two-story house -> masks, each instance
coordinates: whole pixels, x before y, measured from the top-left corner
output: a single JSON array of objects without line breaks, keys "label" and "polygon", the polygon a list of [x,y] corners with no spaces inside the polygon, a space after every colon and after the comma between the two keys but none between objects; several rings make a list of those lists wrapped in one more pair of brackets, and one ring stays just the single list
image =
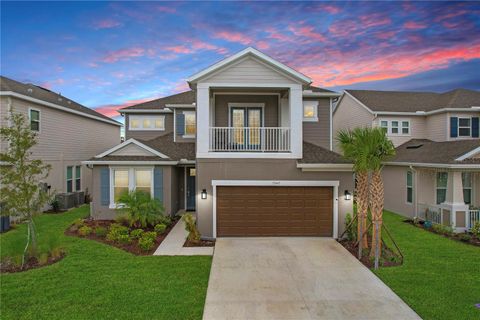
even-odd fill
[{"label": "two-story house", "polygon": [[[0,127],[8,126],[8,116],[11,111],[24,114],[30,128],[37,135],[37,143],[32,149],[32,158],[41,160],[45,163],[51,165],[51,170],[48,177],[44,182],[48,188],[50,193],[65,193],[86,192],[87,187],[91,184],[91,170],[85,170],[81,163],[102,151],[119,143],[121,123],[103,115],[68,98],[44,88],[31,84],[21,83],[5,77],[0,77]],[[0,141],[0,152],[5,152],[8,147],[7,141]]]},{"label": "two-story house", "polygon": [[[480,92],[470,90],[458,89],[444,93],[375,91],[363,90],[346,90],[340,99],[333,113],[333,124],[335,133],[343,129],[351,129],[355,127],[382,127],[396,147],[396,156],[387,163],[383,170],[385,186],[385,208],[406,216],[432,220],[436,222],[454,226],[458,232],[471,227],[475,221],[480,220],[480,159],[479,119],[480,115]],[[338,146],[334,142],[334,149],[338,150]]]},{"label": "two-story house", "polygon": [[126,130],[126,141],[84,162],[93,168],[93,200],[92,216],[101,219],[114,217],[118,196],[127,190],[140,189],[163,201],[167,214],[174,214],[180,210],[195,210],[199,229],[204,238],[227,236],[319,236],[338,237],[344,228],[344,217],[354,209],[351,196],[354,186],[352,166],[332,150],[332,102],[339,97],[338,93],[312,86],[310,78],[253,48],[248,48],[201,71],[187,79],[190,91],[132,106],[119,111],[125,116]]}]

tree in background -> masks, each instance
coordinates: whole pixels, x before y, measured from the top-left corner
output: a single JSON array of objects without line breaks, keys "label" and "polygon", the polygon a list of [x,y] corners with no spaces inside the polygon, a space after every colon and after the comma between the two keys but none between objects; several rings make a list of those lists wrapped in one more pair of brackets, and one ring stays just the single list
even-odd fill
[{"label": "tree in background", "polygon": [[48,176],[50,169],[50,165],[44,164],[41,160],[31,159],[32,152],[30,150],[36,143],[36,134],[30,130],[24,115],[18,113],[10,112],[8,120],[11,126],[0,128],[0,138],[9,144],[5,153],[0,153],[0,175],[1,179],[0,184],[0,203],[3,203],[2,215],[18,216],[26,221],[27,225],[27,240],[22,259],[22,268],[28,255],[35,257],[37,256],[37,236],[35,231],[34,216],[40,212],[44,205],[48,202],[50,197],[40,182]]}]

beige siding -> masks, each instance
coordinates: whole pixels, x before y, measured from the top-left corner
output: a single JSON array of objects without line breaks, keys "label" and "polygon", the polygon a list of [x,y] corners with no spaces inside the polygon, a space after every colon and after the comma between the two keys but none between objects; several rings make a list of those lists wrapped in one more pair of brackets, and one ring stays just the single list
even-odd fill
[{"label": "beige siding", "polygon": [[425,138],[434,141],[445,141],[448,139],[447,126],[447,113],[442,113],[438,114],[430,115],[426,117],[426,133]]},{"label": "beige siding", "polygon": [[414,202],[415,204],[415,199],[413,199],[413,204],[407,203],[407,197],[406,178],[408,167],[387,166],[382,170],[382,175],[384,183],[385,197],[384,205],[385,209],[409,217],[413,217],[415,209]]},{"label": "beige siding", "polygon": [[264,104],[264,122],[266,127],[275,127],[279,126],[279,117],[278,113],[279,109],[279,101],[277,95],[215,95],[215,126],[220,127],[225,127],[229,126],[229,110],[228,103],[260,103]]},{"label": "beige siding", "polygon": [[[125,139],[135,138],[133,139],[148,140],[153,139],[157,137],[172,133],[173,131],[173,113],[165,114],[165,130],[161,131],[155,130],[149,131],[151,130],[129,130],[129,118],[130,114],[125,115]],[[142,114],[135,113],[134,115],[148,115],[148,113]],[[157,113],[153,115],[158,115]]]},{"label": "beige siding", "polygon": [[[82,161],[87,160],[118,144],[120,140],[120,127],[84,117],[29,102],[16,98],[2,97],[0,106],[1,126],[6,125],[5,117],[8,113],[8,102],[11,101],[11,106],[14,111],[24,114],[28,118],[28,111],[30,107],[40,111],[40,131],[37,136],[37,144],[32,148],[33,158],[42,160],[52,166],[49,176],[45,182],[51,185],[51,191],[66,192],[66,166],[80,166]],[[82,172],[82,191],[89,187],[91,176],[84,166]],[[2,142],[2,152],[6,145]]]},{"label": "beige siding", "polygon": [[[339,191],[339,195],[343,194],[344,190],[348,190],[352,191],[354,187],[353,180],[353,176],[351,172],[303,172],[296,167],[296,160],[250,159],[197,159],[197,205],[198,227],[203,237],[212,237],[213,227],[213,201],[214,201],[212,185],[212,180],[308,180],[312,181],[327,180],[337,180],[340,182]],[[353,201],[344,200],[344,196],[339,196],[339,223],[339,237],[344,229],[345,214],[353,212]],[[202,200],[199,196],[203,188],[206,189],[208,195],[206,200]]]},{"label": "beige siding", "polygon": [[340,130],[350,130],[357,127],[371,127],[374,116],[367,110],[357,102],[349,96],[345,94],[340,102],[337,106],[335,111],[333,115],[333,143],[334,151],[340,151],[337,143],[335,138]]},{"label": "beige siding", "polygon": [[288,78],[277,71],[254,58],[248,57],[230,66],[225,68],[214,74],[209,76],[202,80],[204,82],[236,83],[243,83],[247,84],[252,83],[267,83],[271,84],[275,83],[282,84],[296,83],[296,82]]},{"label": "beige siding", "polygon": [[[391,121],[399,121],[399,126],[401,125],[401,121],[410,121],[410,134],[406,135],[399,135],[388,134],[388,138],[393,142],[396,147],[412,139],[425,139],[426,133],[426,121],[425,117],[421,116],[380,116],[374,120],[373,123],[374,126],[380,126],[381,121],[385,120],[390,122]],[[398,128],[401,130],[401,127]]]},{"label": "beige siding", "polygon": [[[314,122],[303,122],[303,140],[317,145],[330,150],[330,98],[325,98],[323,99],[318,99],[319,104],[318,105],[317,116],[318,114],[318,121]],[[314,99],[303,99],[306,100],[316,100]]]}]

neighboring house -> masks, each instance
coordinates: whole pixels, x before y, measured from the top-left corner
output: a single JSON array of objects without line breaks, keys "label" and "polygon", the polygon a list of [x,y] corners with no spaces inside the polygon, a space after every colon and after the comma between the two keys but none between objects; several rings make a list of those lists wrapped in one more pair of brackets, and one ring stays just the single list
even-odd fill
[{"label": "neighboring house", "polygon": [[122,109],[126,125],[126,141],[85,162],[93,167],[93,217],[101,219],[114,217],[119,194],[127,190],[141,189],[162,200],[168,215],[183,210],[195,210],[199,230],[204,238],[214,238],[220,236],[319,236],[338,237],[344,229],[345,216],[354,209],[350,195],[354,187],[352,166],[331,150],[333,142],[331,120],[333,101],[339,97],[338,93],[311,86],[311,79],[287,66],[252,48],[248,48],[199,72],[188,79],[190,91]]},{"label": "neighboring house", "polygon": [[334,111],[333,119],[335,134],[340,130],[358,127],[382,127],[396,147],[396,156],[388,162],[383,171],[385,186],[385,208],[410,217],[417,217],[456,227],[457,231],[462,231],[471,227],[475,221],[480,221],[480,141],[479,136],[480,92],[470,90],[458,89],[444,93],[375,91],[363,90],[346,90],[340,99]]},{"label": "neighboring house", "polygon": [[[0,127],[9,126],[7,118],[10,111],[24,114],[32,131],[37,134],[37,143],[32,149],[32,158],[41,160],[45,163],[52,165],[48,178],[44,182],[48,188],[50,193],[71,193],[79,191],[87,192],[87,188],[91,183],[91,170],[85,170],[81,163],[102,151],[119,143],[120,139],[120,130],[121,124],[91,109],[77,103],[61,95],[44,88],[31,84],[21,83],[5,77],[0,77]],[[5,141],[0,141],[0,152],[5,152],[9,146]]]}]

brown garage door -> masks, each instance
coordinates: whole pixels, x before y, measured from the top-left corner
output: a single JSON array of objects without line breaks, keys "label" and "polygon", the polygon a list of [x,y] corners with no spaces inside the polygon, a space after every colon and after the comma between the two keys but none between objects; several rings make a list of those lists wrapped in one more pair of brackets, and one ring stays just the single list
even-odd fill
[{"label": "brown garage door", "polygon": [[332,236],[333,222],[333,187],[292,187],[222,186],[217,189],[217,206],[216,210],[217,222],[217,236]]}]

